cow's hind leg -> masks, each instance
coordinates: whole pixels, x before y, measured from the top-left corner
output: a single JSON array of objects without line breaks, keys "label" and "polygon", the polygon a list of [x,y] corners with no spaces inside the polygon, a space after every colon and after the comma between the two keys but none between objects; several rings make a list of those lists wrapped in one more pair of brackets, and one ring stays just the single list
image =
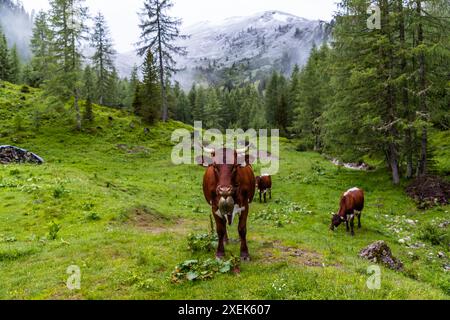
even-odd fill
[{"label": "cow's hind leg", "polygon": [[358,223],[358,229],[361,229],[362,228],[361,221],[361,216],[362,212],[360,210],[358,213],[357,211]]},{"label": "cow's hind leg", "polygon": [[348,218],[346,221],[346,231],[349,232],[350,231]]},{"label": "cow's hind leg", "polygon": [[260,190],[259,193],[260,203],[262,203],[262,193]]},{"label": "cow's hind leg", "polygon": [[272,199],[272,190],[270,187],[269,192],[269,197],[271,201]]},{"label": "cow's hind leg", "polygon": [[218,238],[218,246],[216,254],[217,259],[222,259],[225,255],[225,250],[224,245],[225,239],[227,236],[226,225],[226,221],[220,217],[215,214],[214,213],[214,217],[216,222],[216,226]]},{"label": "cow's hind leg", "polygon": [[240,236],[241,243],[241,247],[240,252],[241,260],[245,261],[249,261],[250,259],[249,251],[248,249],[246,236],[247,234],[247,220],[249,208],[248,204],[245,205],[245,210],[241,213],[239,221],[238,231]]},{"label": "cow's hind leg", "polygon": [[267,190],[265,190],[264,193],[264,203],[267,203]]}]

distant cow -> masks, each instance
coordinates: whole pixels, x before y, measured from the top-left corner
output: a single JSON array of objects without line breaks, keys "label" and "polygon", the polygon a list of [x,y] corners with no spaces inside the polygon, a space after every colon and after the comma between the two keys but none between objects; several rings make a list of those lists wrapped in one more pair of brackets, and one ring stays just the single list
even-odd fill
[{"label": "distant cow", "polygon": [[[253,200],[255,192],[255,177],[251,165],[245,162],[242,167],[238,162],[238,156],[242,157],[249,148],[235,150],[224,148],[215,150],[204,149],[205,152],[211,154],[211,159],[206,163],[210,163],[205,173],[203,181],[203,190],[206,201],[211,205],[216,224],[219,241],[216,256],[218,258],[223,258],[225,254],[224,243],[228,240],[226,224],[232,225],[235,215],[239,213],[239,223],[238,227],[241,243],[241,259],[246,260],[250,259],[246,238],[247,230],[247,221],[249,209],[249,205]],[[230,164],[228,159],[234,159]]]},{"label": "distant cow", "polygon": [[339,226],[342,222],[346,222],[347,233],[349,230],[349,223],[351,230],[351,235],[354,236],[354,222],[355,214],[358,218],[358,229],[361,228],[361,214],[364,207],[364,191],[358,188],[352,188],[343,194],[340,201],[340,208],[337,214],[333,214],[332,220],[330,228],[332,231]]},{"label": "distant cow", "polygon": [[269,198],[272,199],[272,180],[270,175],[262,175],[264,176],[260,176],[256,177],[256,187],[258,188],[259,192],[260,204],[262,201],[262,194],[264,194],[264,202],[267,203],[267,192],[269,192]]}]

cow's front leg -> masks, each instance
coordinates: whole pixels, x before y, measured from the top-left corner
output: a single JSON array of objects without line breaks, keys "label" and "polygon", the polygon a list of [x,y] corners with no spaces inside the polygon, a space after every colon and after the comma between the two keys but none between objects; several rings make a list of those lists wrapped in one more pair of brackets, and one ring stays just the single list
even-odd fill
[{"label": "cow's front leg", "polygon": [[245,261],[249,261],[250,259],[249,251],[248,249],[246,236],[247,234],[247,221],[249,208],[247,203],[245,206],[245,210],[241,213],[239,220],[238,232],[239,232],[241,243],[241,247],[240,252],[241,260]]},{"label": "cow's front leg", "polygon": [[221,259],[225,256],[225,252],[224,243],[227,236],[226,225],[226,220],[223,218],[217,215],[218,209],[219,208],[213,208],[213,214],[216,222],[216,226],[218,238],[218,246],[216,254],[217,259]]},{"label": "cow's front leg", "polygon": [[268,190],[264,191],[264,203],[267,203],[267,191]]},{"label": "cow's front leg", "polygon": [[353,236],[355,235],[354,230],[354,215],[353,213],[350,217],[350,221],[351,235]]},{"label": "cow's front leg", "polygon": [[262,193],[263,192],[259,191],[259,195],[260,203],[262,203]]},{"label": "cow's front leg", "polygon": [[350,230],[349,225],[349,221],[346,216],[346,231],[349,232]]}]

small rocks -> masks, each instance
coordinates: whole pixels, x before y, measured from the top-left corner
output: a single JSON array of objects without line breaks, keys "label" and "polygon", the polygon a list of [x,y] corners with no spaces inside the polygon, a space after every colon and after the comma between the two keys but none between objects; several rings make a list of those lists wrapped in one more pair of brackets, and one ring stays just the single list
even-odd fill
[{"label": "small rocks", "polygon": [[445,253],[443,252],[438,252],[438,257],[442,259],[446,257]]},{"label": "small rocks", "polygon": [[450,226],[450,221],[446,221],[440,224],[439,225],[440,228],[448,228],[446,227]]},{"label": "small rocks", "polygon": [[398,243],[399,242],[401,244],[405,244],[411,241],[411,238],[409,237],[404,237],[406,238],[399,239]]},{"label": "small rocks", "polygon": [[394,270],[403,270],[403,263],[398,259],[393,256],[391,250],[387,244],[383,241],[377,241],[371,244],[360,252],[360,257],[368,260],[375,263],[381,263]]},{"label": "small rocks", "polygon": [[413,249],[417,249],[424,248],[426,245],[424,243],[418,242],[419,243],[415,243],[409,246],[409,247]]},{"label": "small rocks", "polygon": [[7,146],[0,146],[0,164],[20,163],[24,163],[43,164],[44,160],[40,157],[35,154],[23,149],[12,146],[5,145]]},{"label": "small rocks", "polygon": [[405,220],[406,223],[410,225],[415,226],[417,222],[413,220],[409,219]]},{"label": "small rocks", "polygon": [[368,171],[372,169],[370,166],[365,163],[361,162],[357,163],[344,163],[341,161],[337,159],[333,159],[332,162],[334,165],[344,167],[348,169],[363,171]]},{"label": "small rocks", "polygon": [[450,272],[450,264],[446,264],[443,266],[444,270],[444,271],[449,272]]}]

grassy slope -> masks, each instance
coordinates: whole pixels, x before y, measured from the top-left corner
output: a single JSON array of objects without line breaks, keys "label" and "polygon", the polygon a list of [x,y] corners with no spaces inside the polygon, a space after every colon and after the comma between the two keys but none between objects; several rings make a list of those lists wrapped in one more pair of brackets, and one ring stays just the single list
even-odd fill
[{"label": "grassy slope", "polygon": [[[0,91],[0,144],[15,144],[37,153],[48,161],[42,166],[14,165],[0,166],[0,298],[33,299],[63,298],[86,299],[203,299],[450,299],[450,274],[443,271],[444,260],[436,258],[436,253],[449,248],[428,245],[423,249],[410,249],[398,243],[400,236],[411,235],[414,243],[419,228],[427,221],[437,222],[448,216],[448,207],[419,212],[401,189],[392,187],[385,172],[364,173],[338,169],[314,153],[297,153],[293,144],[282,143],[280,173],[274,180],[274,201],[267,205],[252,204],[249,226],[249,244],[253,261],[241,266],[241,275],[223,275],[206,282],[172,285],[169,279],[175,265],[187,259],[212,257],[213,253],[193,254],[187,250],[186,238],[189,232],[207,232],[209,207],[204,201],[201,189],[202,168],[194,166],[173,166],[170,160],[170,133],[182,124],[172,123],[151,128],[149,136],[144,134],[143,127],[137,124],[132,129],[129,123],[137,121],[126,115],[99,107],[95,108],[97,128],[81,134],[70,131],[66,118],[42,120],[40,132],[34,132],[29,121],[31,110],[47,108],[39,91],[22,95],[17,87],[8,85]],[[340,192],[354,186],[360,186],[367,191],[367,207],[363,214],[363,227],[352,239],[341,226],[335,234],[327,230],[331,211],[336,210]],[[393,251],[405,264],[406,272],[396,272],[382,268],[382,290],[372,291],[366,288],[368,262],[358,258],[358,252],[371,242],[380,239],[387,240]],[[293,213],[292,223],[285,223],[280,227],[273,221],[256,219],[263,211],[281,210],[294,203],[313,212]],[[82,274],[81,291],[69,291],[65,286],[67,266],[80,265]],[[62,225],[56,241],[44,240],[52,220]],[[12,114],[20,113],[26,130],[17,133],[12,124]],[[307,253],[300,257],[291,257],[284,252],[287,247],[298,247]],[[237,242],[227,247],[227,254],[240,254]],[[418,227],[410,226],[404,222],[405,218],[419,220]],[[120,143],[136,151],[129,153],[118,147]],[[134,215],[143,206],[148,207],[150,212]],[[399,235],[390,229],[391,225],[403,228]],[[238,239],[234,225],[230,237]],[[94,213],[100,216],[100,220],[89,219]],[[308,266],[313,261],[325,266]]]}]

